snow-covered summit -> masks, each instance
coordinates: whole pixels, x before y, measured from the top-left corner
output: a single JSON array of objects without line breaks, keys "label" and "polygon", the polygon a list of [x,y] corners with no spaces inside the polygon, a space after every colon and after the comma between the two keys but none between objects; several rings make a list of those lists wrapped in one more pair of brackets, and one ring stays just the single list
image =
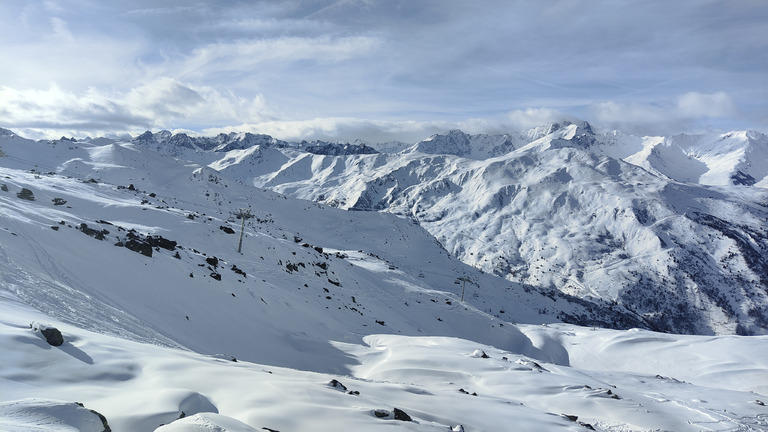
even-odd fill
[{"label": "snow-covered summit", "polygon": [[455,129],[449,131],[444,134],[436,134],[412,146],[408,151],[429,154],[439,154],[452,155],[474,159],[485,159],[501,155],[514,150],[517,145],[517,141],[511,135],[492,135],[482,134],[470,135],[465,133],[460,130]]},{"label": "snow-covered summit", "polygon": [[317,140],[308,142],[303,141],[297,145],[299,149],[313,154],[333,156],[343,156],[361,154],[375,154],[379,152],[376,149],[364,143],[355,144],[345,143],[331,143]]}]

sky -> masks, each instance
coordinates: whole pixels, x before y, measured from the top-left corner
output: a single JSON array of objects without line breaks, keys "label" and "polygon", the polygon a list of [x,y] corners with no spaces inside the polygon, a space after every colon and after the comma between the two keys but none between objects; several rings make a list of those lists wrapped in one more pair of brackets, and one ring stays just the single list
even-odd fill
[{"label": "sky", "polygon": [[286,140],[321,139],[413,142],[456,127],[470,133],[506,133],[563,120],[587,120],[600,130],[618,129],[633,134],[650,135],[753,129],[768,133],[768,2],[761,0],[320,0],[250,1],[128,0],[117,2],[94,0],[4,0],[0,6],[0,126],[32,138],[136,135],[144,131],[165,129],[206,135],[235,131],[264,133]]}]

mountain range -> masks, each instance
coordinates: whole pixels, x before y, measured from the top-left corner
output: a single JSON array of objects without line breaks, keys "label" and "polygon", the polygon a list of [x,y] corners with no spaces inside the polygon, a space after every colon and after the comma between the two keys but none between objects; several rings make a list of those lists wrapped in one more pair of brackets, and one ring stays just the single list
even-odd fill
[{"label": "mountain range", "polygon": [[204,164],[230,180],[343,209],[392,213],[422,225],[454,258],[483,271],[542,290],[556,291],[591,301],[599,299],[641,320],[644,326],[658,331],[698,334],[764,334],[768,329],[768,229],[765,224],[768,204],[768,137],[755,131],[663,137],[635,137],[616,132],[597,134],[587,122],[579,124],[553,124],[512,135],[471,135],[455,130],[433,136],[410,146],[381,145],[382,151],[374,153],[377,144],[287,143],[247,134],[218,136],[214,145],[206,138],[197,138],[193,145],[174,145],[177,136],[162,132],[134,142],[160,152]]},{"label": "mountain range", "polygon": [[[507,135],[470,135],[454,130],[414,143],[285,142],[265,135],[235,133],[204,137],[150,131],[130,140],[101,138],[31,141],[3,128],[0,134],[0,345],[8,356],[0,370],[0,430],[48,430],[57,421],[62,430],[102,430],[102,423],[74,400],[105,415],[117,430],[282,430],[392,427],[394,403],[415,417],[401,424],[409,430],[493,430],[515,422],[531,430],[698,430],[706,424],[725,430],[761,430],[767,338],[768,328],[767,137],[756,132],[670,137],[633,137],[614,132],[599,135],[584,123],[551,125]],[[47,324],[61,328],[66,342],[52,349],[40,335]],[[711,336],[674,336],[660,332]]]}]

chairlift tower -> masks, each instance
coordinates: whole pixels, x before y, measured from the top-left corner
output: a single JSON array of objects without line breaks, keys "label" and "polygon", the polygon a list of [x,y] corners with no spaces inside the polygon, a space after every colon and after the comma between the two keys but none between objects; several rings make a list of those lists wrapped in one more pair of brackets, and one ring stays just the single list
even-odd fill
[{"label": "chairlift tower", "polygon": [[242,253],[242,243],[244,231],[245,220],[253,217],[252,213],[251,213],[250,209],[241,208],[235,215],[237,218],[241,219],[241,231],[239,237],[238,253]]}]

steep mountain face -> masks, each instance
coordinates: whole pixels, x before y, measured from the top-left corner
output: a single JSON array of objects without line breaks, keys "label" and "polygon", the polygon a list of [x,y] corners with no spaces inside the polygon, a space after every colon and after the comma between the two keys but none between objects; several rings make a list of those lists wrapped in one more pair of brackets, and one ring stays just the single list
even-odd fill
[{"label": "steep mountain face", "polygon": [[374,154],[379,152],[376,149],[363,143],[361,144],[352,144],[346,143],[342,144],[336,143],[331,143],[320,141],[313,141],[309,142],[303,141],[297,147],[309,153],[333,156],[342,156],[360,154]]},{"label": "steep mountain face", "polygon": [[484,134],[470,135],[458,130],[452,130],[444,134],[437,134],[416,144],[410,148],[410,152],[414,152],[426,154],[447,154],[474,159],[484,159],[497,156],[508,153],[516,148],[517,142],[512,136],[506,135],[490,135]]},{"label": "steep mountain face", "polygon": [[177,157],[189,156],[188,151],[203,151],[224,152],[247,149],[255,146],[270,147],[286,147],[288,143],[263,134],[239,133],[220,134],[215,137],[192,137],[184,133],[174,134],[166,130],[155,133],[148,131],[133,139],[132,143],[166,154]]},{"label": "steep mountain face", "polygon": [[[472,266],[508,279],[585,298],[601,298],[642,316],[652,327],[662,331],[705,334],[720,333],[762,334],[768,332],[768,206],[768,192],[755,187],[715,187],[673,180],[706,179],[715,167],[724,167],[736,152],[761,154],[765,137],[752,132],[729,134],[728,149],[706,149],[700,137],[684,151],[710,157],[708,165],[684,154],[680,138],[628,137],[618,134],[596,135],[586,123],[550,128],[554,131],[502,156],[478,160],[459,156],[472,154],[471,139],[456,131],[419,143],[401,154],[345,157],[329,157],[289,151],[279,170],[252,177],[240,167],[230,166],[225,175],[291,195],[349,209],[384,211],[412,218],[436,237],[451,254]],[[726,161],[711,159],[716,150],[727,155]],[[438,154],[440,141],[446,145],[445,154]],[[758,159],[749,166],[759,166],[765,162]],[[734,144],[737,137],[743,137],[741,146]]]}]

